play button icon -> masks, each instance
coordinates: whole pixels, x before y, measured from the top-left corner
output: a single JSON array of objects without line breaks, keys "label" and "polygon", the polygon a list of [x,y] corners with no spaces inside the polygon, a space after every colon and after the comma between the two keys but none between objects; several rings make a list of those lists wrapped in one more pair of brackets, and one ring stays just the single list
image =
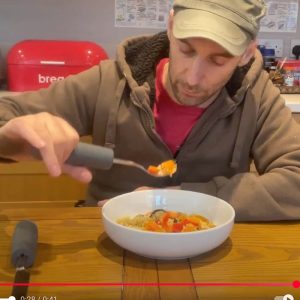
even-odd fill
[{"label": "play button icon", "polygon": [[294,300],[294,297],[292,296],[293,295],[287,294],[283,296],[283,300]]},{"label": "play button icon", "polygon": [[276,300],[294,300],[294,297],[292,295],[288,294],[287,294],[283,296],[277,296],[273,299]]}]

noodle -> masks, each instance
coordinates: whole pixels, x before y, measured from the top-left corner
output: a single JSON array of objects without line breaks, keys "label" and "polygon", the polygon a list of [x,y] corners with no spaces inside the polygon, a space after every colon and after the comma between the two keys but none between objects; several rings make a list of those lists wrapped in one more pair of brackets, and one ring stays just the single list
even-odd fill
[{"label": "noodle", "polygon": [[216,226],[206,218],[201,215],[197,214],[190,214],[190,215],[180,212],[160,210],[156,210],[145,214],[138,214],[132,218],[128,217],[124,217],[117,220],[117,223],[124,226],[146,231],[163,232],[185,232],[198,231],[214,227]]}]

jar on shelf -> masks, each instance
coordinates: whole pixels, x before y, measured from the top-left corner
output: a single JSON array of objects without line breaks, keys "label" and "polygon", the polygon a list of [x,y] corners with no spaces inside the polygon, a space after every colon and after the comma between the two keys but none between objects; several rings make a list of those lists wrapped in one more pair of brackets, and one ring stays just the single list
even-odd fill
[{"label": "jar on shelf", "polygon": [[295,79],[293,69],[289,67],[285,67],[284,82],[285,85],[288,86],[294,86]]},{"label": "jar on shelf", "polygon": [[300,86],[300,67],[298,67],[294,72],[294,85],[296,86]]},{"label": "jar on shelf", "polygon": [[267,48],[263,47],[261,48],[260,49],[261,53],[263,57],[264,65],[264,69],[269,72],[275,65],[276,68],[276,61],[275,50],[271,48]]}]

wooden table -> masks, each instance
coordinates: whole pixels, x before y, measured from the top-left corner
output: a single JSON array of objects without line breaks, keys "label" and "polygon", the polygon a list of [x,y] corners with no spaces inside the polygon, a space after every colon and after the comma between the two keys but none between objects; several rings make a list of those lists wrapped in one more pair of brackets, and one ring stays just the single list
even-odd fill
[{"label": "wooden table", "polygon": [[[230,237],[223,245],[208,253],[188,260],[170,261],[158,261],[141,257],[124,250],[111,241],[105,233],[102,225],[100,210],[96,208],[27,208],[1,209],[0,214],[0,282],[8,284],[13,282],[15,271],[10,262],[11,237],[16,223],[23,219],[33,220],[38,225],[39,239],[37,257],[34,265],[31,269],[31,283],[58,283],[62,284],[79,283],[89,284],[92,286],[29,286],[28,295],[43,300],[52,295],[52,300],[71,299],[75,300],[122,299],[159,299],[163,300],[174,299],[186,300],[201,299],[268,299],[273,300],[276,295],[292,294],[296,299],[300,299],[300,289],[296,289],[291,286],[292,282],[300,279],[300,222],[236,224]],[[250,283],[285,284],[288,286],[266,286],[262,287],[244,286],[207,286],[206,283],[236,283],[245,284]],[[11,286],[1,286],[0,287],[0,298],[10,296]],[[172,283],[181,283],[181,286],[172,286]],[[134,283],[144,283],[135,287]]]}]

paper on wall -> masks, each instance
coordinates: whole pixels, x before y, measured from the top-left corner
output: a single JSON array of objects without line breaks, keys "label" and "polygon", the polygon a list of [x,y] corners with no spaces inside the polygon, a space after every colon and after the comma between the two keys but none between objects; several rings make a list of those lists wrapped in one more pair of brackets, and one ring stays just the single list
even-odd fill
[{"label": "paper on wall", "polygon": [[115,0],[115,27],[128,27],[151,28],[157,28],[166,29],[169,12],[173,4],[173,0]]},{"label": "paper on wall", "polygon": [[[153,28],[166,29],[169,12],[173,4],[173,0],[115,0],[115,27]],[[296,32],[297,28],[298,8],[298,0],[264,0],[267,6],[267,12],[265,17],[261,21],[260,32]]]},{"label": "paper on wall", "polygon": [[267,6],[267,13],[265,17],[261,21],[260,32],[296,32],[297,28],[298,9],[299,3],[298,5],[298,0],[264,0]]}]

